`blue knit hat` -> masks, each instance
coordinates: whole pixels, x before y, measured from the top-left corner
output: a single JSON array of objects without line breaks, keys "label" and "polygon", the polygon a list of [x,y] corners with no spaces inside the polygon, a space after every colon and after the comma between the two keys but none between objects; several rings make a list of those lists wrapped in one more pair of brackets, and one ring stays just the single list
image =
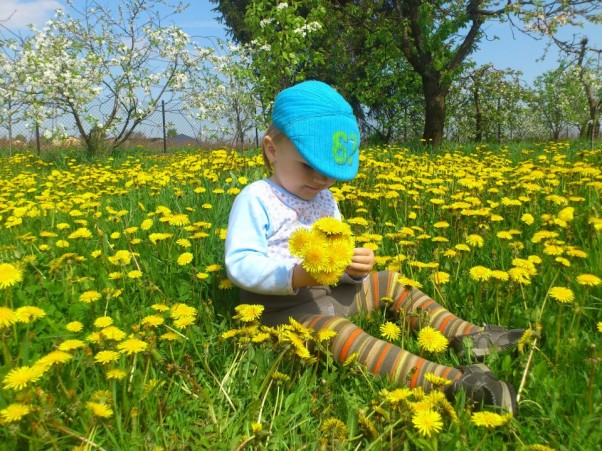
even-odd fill
[{"label": "blue knit hat", "polygon": [[327,177],[339,180],[350,180],[357,174],[359,165],[360,132],[351,107],[339,93],[327,84],[317,81],[305,81],[281,91],[276,97],[272,112],[272,122],[293,144],[310,166]]}]

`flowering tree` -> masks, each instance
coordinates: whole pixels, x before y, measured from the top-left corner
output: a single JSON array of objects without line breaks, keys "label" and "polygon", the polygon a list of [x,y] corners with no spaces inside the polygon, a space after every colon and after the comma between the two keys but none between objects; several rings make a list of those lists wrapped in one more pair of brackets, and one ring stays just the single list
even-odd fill
[{"label": "flowering tree", "polygon": [[[349,40],[348,30],[354,31],[364,26],[374,36],[387,36],[387,45],[396,46],[395,56],[401,54],[420,78],[424,103],[424,124],[423,139],[437,146],[442,141],[446,116],[446,101],[452,84],[462,71],[468,57],[476,50],[478,42],[487,35],[483,25],[489,21],[505,21],[525,33],[550,36],[566,25],[574,25],[596,18],[602,4],[601,0],[543,0],[539,1],[477,0],[462,1],[452,0],[340,0],[333,2],[322,0],[298,0],[293,3],[295,11],[324,11],[317,20],[321,27],[320,34],[310,34],[302,44],[299,55],[304,56],[311,52],[320,57],[317,62],[321,66],[301,65],[303,72],[299,76],[320,76],[338,86],[358,83],[357,75],[339,71],[338,59],[352,58],[362,65],[372,59],[372,53],[359,48],[349,49],[346,53],[332,54],[328,66],[334,69],[325,72],[322,60],[329,48],[340,48],[339,40]],[[230,0],[211,0],[218,8],[230,28],[238,27],[233,33],[236,38],[249,39],[273,35],[272,43],[292,36],[286,32],[280,37],[281,30],[298,29],[281,21],[265,22],[276,18],[279,11],[273,9],[278,0],[248,0],[237,2]],[[287,46],[277,57],[275,49],[271,54],[282,64],[275,64],[272,68],[278,71],[287,63]],[[270,23],[269,27],[250,27],[248,19],[251,14],[259,25]],[[239,13],[233,13],[239,8],[245,8],[248,20],[241,22]],[[381,85],[368,79],[365,87]],[[300,61],[295,57],[293,63]],[[297,64],[290,67],[301,67]]]},{"label": "flowering tree", "polygon": [[[91,155],[104,147],[115,148],[123,143],[146,118],[154,112],[159,101],[172,102],[176,97],[176,93],[187,83],[190,71],[197,65],[196,57],[190,52],[190,39],[179,27],[162,25],[168,17],[183,12],[182,4],[172,4],[165,0],[124,0],[114,11],[95,2],[87,3],[84,9],[78,10],[72,1],[68,2],[71,12],[57,11],[55,17],[41,29],[32,28],[33,34],[22,41],[14,69],[18,77],[18,86],[12,88],[26,98],[31,107],[27,113],[38,123],[56,114],[66,114],[73,117],[78,131]],[[162,16],[157,13],[156,5],[167,7],[168,13]]]},{"label": "flowering tree", "polygon": [[217,49],[201,48],[197,49],[202,62],[197,69],[191,76],[189,88],[184,91],[184,107],[193,118],[201,122],[203,129],[199,134],[203,137],[230,142],[234,147],[243,148],[247,140],[247,136],[250,130],[258,126],[262,111],[257,92],[253,84],[254,79],[251,69],[251,59],[246,47],[229,44],[218,41]]},{"label": "flowering tree", "polygon": [[267,113],[271,110],[270,104],[278,92],[291,85],[304,80],[313,72],[324,63],[323,52],[312,45],[313,40],[321,34],[326,11],[320,1],[310,1],[305,5],[300,4],[304,2],[276,2],[272,0],[254,0],[246,7],[245,24],[253,33],[254,39],[246,44],[252,57],[252,69],[261,102]]},{"label": "flowering tree", "polygon": [[534,82],[534,91],[533,108],[540,121],[549,132],[550,137],[555,140],[560,139],[563,133],[568,134],[571,128],[576,128],[585,122],[584,119],[587,115],[587,109],[585,101],[579,82],[578,68],[567,68],[562,66],[554,70],[549,71],[536,78]]},{"label": "flowering tree", "polygon": [[0,98],[2,101],[0,104],[0,126],[6,129],[8,136],[9,153],[11,153],[14,139],[14,126],[24,120],[24,114],[26,110],[26,104],[21,96],[14,92],[14,88],[17,84],[16,74],[12,69],[14,65],[14,61],[12,58],[11,46],[8,46],[5,52],[0,53]]},{"label": "flowering tree", "polygon": [[495,140],[499,142],[508,139],[522,138],[534,132],[532,116],[529,107],[530,91],[521,84],[520,77],[521,73],[510,69],[503,70],[497,69],[490,65],[485,65],[474,68],[467,68],[458,78],[451,88],[448,100],[448,107],[452,113],[448,115],[446,124],[447,136],[452,136],[458,139],[467,139],[477,142]]}]

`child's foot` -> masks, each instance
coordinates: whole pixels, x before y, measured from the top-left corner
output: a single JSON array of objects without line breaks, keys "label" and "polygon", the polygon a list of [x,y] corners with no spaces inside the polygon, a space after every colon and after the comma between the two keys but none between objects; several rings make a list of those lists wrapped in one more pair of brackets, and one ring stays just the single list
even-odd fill
[{"label": "child's foot", "polygon": [[459,366],[458,369],[463,372],[462,376],[446,388],[445,392],[449,400],[452,401],[458,391],[465,390],[467,399],[474,401],[479,406],[482,404],[494,406],[503,411],[510,413],[514,416],[518,415],[517,397],[514,387],[509,383],[501,381],[494,376],[487,366],[483,364],[474,364],[476,365]]},{"label": "child's foot", "polygon": [[482,361],[484,357],[494,352],[499,352],[515,345],[523,335],[525,329],[510,329],[499,326],[486,325],[484,330],[467,335],[454,337],[450,341],[450,346],[460,356],[464,355],[467,350],[479,361]]}]

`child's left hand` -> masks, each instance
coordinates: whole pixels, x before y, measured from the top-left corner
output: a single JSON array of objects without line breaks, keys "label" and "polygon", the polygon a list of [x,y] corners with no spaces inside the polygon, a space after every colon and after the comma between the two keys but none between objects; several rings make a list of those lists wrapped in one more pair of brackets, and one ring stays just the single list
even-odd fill
[{"label": "child's left hand", "polygon": [[355,248],[352,261],[345,271],[349,276],[355,279],[360,279],[368,275],[373,269],[375,262],[374,252],[368,248]]}]

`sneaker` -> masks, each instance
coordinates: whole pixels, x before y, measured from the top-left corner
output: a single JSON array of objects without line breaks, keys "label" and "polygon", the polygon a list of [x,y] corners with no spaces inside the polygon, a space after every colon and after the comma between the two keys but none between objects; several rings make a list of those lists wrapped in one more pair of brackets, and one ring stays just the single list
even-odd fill
[{"label": "sneaker", "polygon": [[526,331],[523,329],[509,329],[505,327],[498,326],[486,325],[484,330],[467,335],[454,337],[450,341],[450,347],[455,350],[459,356],[463,356],[468,350],[478,361],[482,361],[484,357],[489,355],[494,352],[499,352],[515,345]]},{"label": "sneaker", "polygon": [[457,392],[461,390],[465,391],[466,397],[476,403],[478,408],[481,404],[493,406],[505,412],[511,413],[514,417],[518,415],[517,397],[514,387],[509,383],[501,381],[494,376],[488,367],[482,364],[476,364],[474,365],[460,366],[456,367],[463,372],[462,376],[450,385],[446,387],[445,393],[449,401],[453,401]]}]

